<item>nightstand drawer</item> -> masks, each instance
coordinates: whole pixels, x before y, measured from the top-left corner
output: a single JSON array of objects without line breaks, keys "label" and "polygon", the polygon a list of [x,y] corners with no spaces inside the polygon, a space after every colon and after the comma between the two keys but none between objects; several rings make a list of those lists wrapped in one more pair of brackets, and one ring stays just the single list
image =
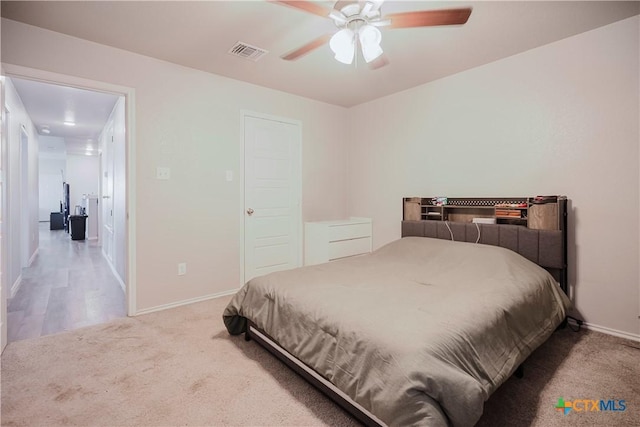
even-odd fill
[{"label": "nightstand drawer", "polygon": [[371,222],[367,223],[358,223],[335,225],[328,228],[328,241],[331,242],[367,237],[371,236]]},{"label": "nightstand drawer", "polygon": [[329,243],[328,248],[328,259],[331,260],[367,253],[371,251],[371,236],[362,238],[347,240],[343,240]]}]

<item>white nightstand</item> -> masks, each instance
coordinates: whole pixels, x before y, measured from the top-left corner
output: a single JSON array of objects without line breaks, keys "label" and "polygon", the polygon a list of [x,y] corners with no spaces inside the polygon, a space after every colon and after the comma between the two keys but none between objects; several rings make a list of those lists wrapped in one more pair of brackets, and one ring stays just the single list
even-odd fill
[{"label": "white nightstand", "polygon": [[323,263],[342,258],[372,252],[372,222],[370,218],[352,217],[344,220],[312,222],[305,223],[305,248],[304,265],[311,265]]}]

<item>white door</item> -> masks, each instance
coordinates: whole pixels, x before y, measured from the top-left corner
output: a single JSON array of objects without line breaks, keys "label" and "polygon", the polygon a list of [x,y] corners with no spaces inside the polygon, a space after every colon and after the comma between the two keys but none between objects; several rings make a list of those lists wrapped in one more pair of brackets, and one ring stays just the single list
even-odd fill
[{"label": "white door", "polygon": [[114,182],[114,133],[113,122],[111,120],[103,137],[103,151],[102,158],[104,162],[103,166],[102,193],[102,218],[103,222],[102,245],[104,253],[110,262],[113,263],[114,257],[114,235],[113,204]]},{"label": "white door", "polygon": [[29,140],[25,129],[22,126],[20,134],[20,201],[21,205],[20,214],[20,239],[21,267],[29,267],[30,250],[29,246],[30,238],[30,220],[29,197],[29,165],[28,161],[29,151]]},{"label": "white door", "polygon": [[300,166],[301,140],[300,124],[274,120],[244,115],[245,183],[244,218],[244,280],[272,272],[294,268],[301,266],[301,170]]}]

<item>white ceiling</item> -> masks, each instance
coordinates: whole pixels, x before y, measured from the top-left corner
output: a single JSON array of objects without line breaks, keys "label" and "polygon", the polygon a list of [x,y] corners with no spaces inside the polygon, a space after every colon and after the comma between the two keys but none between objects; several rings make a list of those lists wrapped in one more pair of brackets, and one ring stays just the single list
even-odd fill
[{"label": "white ceiling", "polygon": [[[3,1],[1,12],[3,17],[198,69],[338,105],[352,106],[509,56],[632,16],[640,13],[640,1],[573,1],[453,2],[397,1],[387,0],[382,7],[382,13],[471,6],[473,10],[468,22],[462,26],[398,29],[383,28],[382,46],[391,64],[374,71],[363,65],[348,66],[335,61],[327,44],[294,62],[284,61],[281,56],[327,32],[335,32],[336,28],[330,20],[292,8],[264,1],[237,1],[111,2]],[[238,40],[271,51],[256,63],[226,53]],[[331,7],[334,2],[318,1],[322,5]]]},{"label": "white ceiling", "polygon": [[[66,154],[97,154],[98,138],[100,133],[104,127],[119,96],[110,94],[11,77],[13,83],[28,113],[40,135],[64,138],[66,146],[59,143],[54,143],[54,139],[45,138],[46,143],[40,145],[41,152],[59,153],[66,148]],[[68,126],[64,124],[65,120],[73,122],[76,126]],[[49,129],[49,133],[43,132],[44,128]]]}]

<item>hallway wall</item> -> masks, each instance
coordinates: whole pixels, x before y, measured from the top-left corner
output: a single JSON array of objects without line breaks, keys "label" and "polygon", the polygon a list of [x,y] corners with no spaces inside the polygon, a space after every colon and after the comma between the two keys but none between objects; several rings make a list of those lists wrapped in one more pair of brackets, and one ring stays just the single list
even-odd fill
[{"label": "hallway wall", "polygon": [[[38,228],[38,172],[39,168],[38,151],[38,135],[10,78],[6,79],[5,105],[9,111],[8,152],[7,189],[9,189],[7,196],[7,208],[11,222],[8,226],[8,263],[7,284],[13,292],[19,283],[22,265],[21,254],[21,239],[20,232],[24,220],[28,222],[28,254],[31,259],[39,245]],[[21,194],[20,190],[21,167],[20,152],[21,130],[24,126],[28,139],[28,202],[29,210],[26,214],[21,212]]]},{"label": "hallway wall", "polygon": [[67,154],[66,159],[66,181],[69,185],[70,199],[70,214],[74,214],[76,205],[83,206],[83,195],[88,194],[99,195],[100,161],[98,156],[92,156]]},{"label": "hallway wall", "polygon": [[[63,196],[62,184],[66,175],[66,153],[48,152],[40,148],[39,155],[39,221],[49,221],[51,212],[59,212]],[[41,136],[39,138],[40,147],[46,146],[48,141],[54,141],[58,143],[64,143],[64,139],[59,137]]]}]

